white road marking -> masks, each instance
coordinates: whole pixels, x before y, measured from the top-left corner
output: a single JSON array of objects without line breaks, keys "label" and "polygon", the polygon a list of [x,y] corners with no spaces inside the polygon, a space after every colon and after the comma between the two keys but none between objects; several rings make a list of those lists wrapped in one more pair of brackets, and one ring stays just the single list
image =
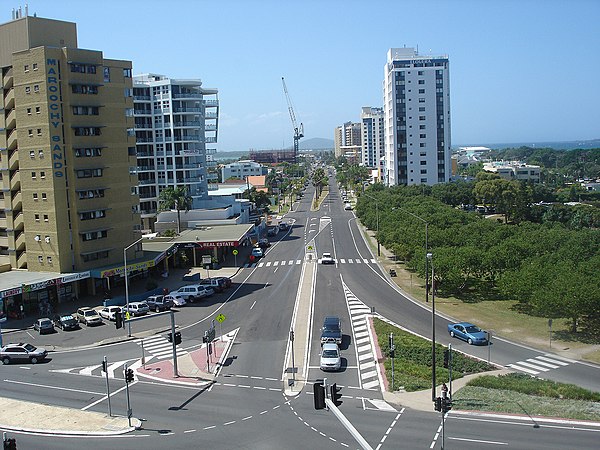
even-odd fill
[{"label": "white road marking", "polygon": [[462,438],[452,437],[448,437],[449,440],[454,440],[470,442],[499,445],[508,445],[508,443],[506,442],[492,441],[482,440],[472,439]]}]

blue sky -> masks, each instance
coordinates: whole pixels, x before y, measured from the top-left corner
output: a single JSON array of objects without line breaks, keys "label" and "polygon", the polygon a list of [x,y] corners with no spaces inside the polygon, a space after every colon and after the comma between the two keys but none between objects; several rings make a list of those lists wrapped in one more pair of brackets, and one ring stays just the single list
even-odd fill
[{"label": "blue sky", "polygon": [[[348,0],[214,0],[210,1],[108,0],[99,1],[75,0],[28,0],[30,15],[77,22],[80,47],[103,51],[106,58],[133,60],[134,73],[154,72],[177,78],[201,78],[205,87],[218,88],[220,102],[219,151],[244,151],[250,148],[269,149],[292,145],[292,128],[280,78],[284,77],[299,120],[304,123],[305,139],[317,137],[333,139],[333,128],[347,121],[359,121],[361,106],[381,106],[383,69],[389,47],[418,47],[421,54],[447,54],[450,59],[452,145],[571,140],[600,138],[600,0],[555,1],[551,0],[460,1]],[[2,22],[10,21],[10,10],[20,4],[2,1]]]}]

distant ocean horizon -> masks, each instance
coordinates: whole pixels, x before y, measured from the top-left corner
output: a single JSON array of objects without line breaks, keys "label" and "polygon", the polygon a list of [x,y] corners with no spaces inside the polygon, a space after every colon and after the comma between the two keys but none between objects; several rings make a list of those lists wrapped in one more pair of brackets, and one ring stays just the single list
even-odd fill
[{"label": "distant ocean horizon", "polygon": [[556,150],[566,150],[583,149],[600,148],[600,139],[595,139],[591,140],[567,141],[528,142],[507,143],[469,144],[468,145],[462,144],[452,145],[453,148],[475,146],[487,147],[494,150],[498,150],[508,148],[531,147],[532,148],[552,148]]}]

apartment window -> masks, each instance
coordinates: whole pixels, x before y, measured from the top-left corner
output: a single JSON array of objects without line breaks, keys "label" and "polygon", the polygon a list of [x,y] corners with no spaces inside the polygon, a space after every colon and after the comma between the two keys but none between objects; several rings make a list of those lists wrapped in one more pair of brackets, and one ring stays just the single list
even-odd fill
[{"label": "apartment window", "polygon": [[41,256],[38,256],[38,261],[39,263],[43,263],[43,256],[39,255]]},{"label": "apartment window", "polygon": [[43,215],[44,221],[45,222],[49,222],[49,216],[46,214]]},{"label": "apartment window", "polygon": [[91,64],[70,63],[71,71],[71,72],[80,73],[96,74],[96,66],[92,64]]},{"label": "apartment window", "polygon": [[421,146],[419,147],[426,147],[426,145],[427,144],[423,143],[418,144]]},{"label": "apartment window", "polygon": [[426,125],[421,125],[420,124],[419,129],[423,130],[426,129]]},{"label": "apartment window", "polygon": [[[124,91],[124,97],[132,97],[133,95],[133,89],[129,88],[125,88]],[[168,105],[168,102],[167,103]]]},{"label": "apartment window", "polygon": [[40,114],[41,112],[41,108],[40,106],[36,106],[35,109],[36,114]]},{"label": "apartment window", "polygon": [[33,137],[33,129],[28,129],[28,135],[29,137]]},{"label": "apartment window", "polygon": [[34,71],[38,70],[38,65],[37,63],[33,63],[33,64],[32,66]]},{"label": "apartment window", "polygon": [[31,88],[30,86],[26,86],[25,88],[25,92],[26,94],[30,94],[31,92]]},{"label": "apartment window", "polygon": [[107,238],[107,230],[102,230],[98,231],[83,233],[82,235],[82,239],[84,242],[94,240],[102,239]]},{"label": "apartment window", "polygon": [[131,68],[124,68],[123,71],[123,76],[126,78],[131,78],[132,76],[132,72]]},{"label": "apartment window", "polygon": [[40,177],[41,179],[45,179],[45,172],[43,171],[40,172]]},{"label": "apartment window", "polygon": [[31,159],[35,159],[35,150],[34,152],[33,150],[29,152],[30,156]]},{"label": "apartment window", "polygon": [[419,98],[419,103],[425,103],[425,98]]},{"label": "apartment window", "polygon": [[29,72],[29,65],[24,65],[24,72]]},{"label": "apartment window", "polygon": [[41,128],[37,128],[37,136],[42,136],[42,130]]},{"label": "apartment window", "polygon": [[36,222],[40,222],[40,215],[38,214],[36,214],[34,215],[35,219]]},{"label": "apartment window", "polygon": [[78,191],[78,198],[81,199],[85,199],[100,198],[104,197],[104,189],[92,189],[94,190],[90,190]]},{"label": "apartment window", "polygon": [[52,264],[52,257],[50,256],[47,257],[47,262],[48,264]]},{"label": "apartment window", "polygon": [[44,157],[44,151],[42,150],[38,150],[38,155],[40,159],[43,159]]},{"label": "apartment window", "polygon": [[418,80],[418,84],[423,85],[425,84],[425,80]]},{"label": "apartment window", "polygon": [[425,112],[425,107],[419,107],[419,112]]},{"label": "apartment window", "polygon": [[32,108],[27,108],[27,114],[30,115],[32,114]]},{"label": "apartment window", "polygon": [[75,136],[97,136],[101,135],[101,128],[99,127],[75,127],[74,130]]},{"label": "apartment window", "polygon": [[418,71],[418,75],[420,76],[424,75],[424,71]]},{"label": "apartment window", "polygon": [[420,165],[423,165],[421,166],[426,165],[426,161],[420,161]]},{"label": "apartment window", "polygon": [[78,94],[98,94],[98,86],[94,85],[74,84],[72,86],[72,92]]},{"label": "apartment window", "polygon": [[91,220],[99,218],[103,218],[106,217],[106,210],[96,210],[94,211],[88,211],[79,213],[79,219],[83,221],[86,220]]},{"label": "apartment window", "polygon": [[110,256],[108,250],[103,250],[105,251],[101,251],[87,254],[82,254],[82,259],[84,262],[88,262],[102,259],[106,259]]},{"label": "apartment window", "polygon": [[31,194],[33,195],[33,200],[36,201],[38,200],[38,194],[36,193]]},{"label": "apartment window", "polygon": [[39,85],[35,84],[37,85],[34,85],[34,91],[35,93],[39,93],[40,89],[39,90]]},{"label": "apartment window", "polygon": [[108,67],[103,67],[103,76],[104,82],[110,82],[110,68]]},{"label": "apartment window", "polygon": [[421,139],[426,138],[426,134],[420,134],[420,137]]},{"label": "apartment window", "polygon": [[418,93],[421,94],[425,94],[425,89],[419,89]]},{"label": "apartment window", "polygon": [[43,201],[47,200],[47,195],[46,193],[42,193],[41,197]]},{"label": "apartment window", "polygon": [[75,151],[75,156],[78,157],[98,157],[102,156],[102,149],[100,148],[76,148]]},{"label": "apartment window", "polygon": [[420,172],[422,174],[427,174],[427,169],[421,169]]},{"label": "apartment window", "polygon": [[426,120],[426,116],[419,116],[419,120]]},{"label": "apartment window", "polygon": [[36,172],[31,172],[31,177],[32,179],[36,179]]},{"label": "apartment window", "polygon": [[83,170],[76,170],[77,178],[87,178],[98,177],[102,177],[103,169],[81,169]]},{"label": "apartment window", "polygon": [[427,182],[427,178],[421,178],[421,180],[420,180],[422,184],[428,183]]},{"label": "apartment window", "polygon": [[99,108],[96,106],[73,106],[73,114],[76,115],[98,115],[99,113]]}]

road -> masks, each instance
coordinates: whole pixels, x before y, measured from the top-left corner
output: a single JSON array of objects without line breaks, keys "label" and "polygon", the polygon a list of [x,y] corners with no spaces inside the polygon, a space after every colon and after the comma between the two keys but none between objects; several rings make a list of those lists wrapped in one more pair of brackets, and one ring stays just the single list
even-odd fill
[{"label": "road", "polygon": [[[402,295],[386,278],[364,241],[352,211],[344,211],[338,187],[330,181],[330,193],[319,211],[310,211],[313,187],[285,218],[295,223],[289,232],[280,232],[262,259],[238,273],[233,288],[210,299],[181,309],[175,316],[183,338],[180,354],[198,348],[211,320],[219,313],[226,315],[222,333],[240,328],[224,365],[215,381],[198,387],[136,379],[130,386],[133,415],[144,420],[142,429],[122,436],[100,437],[39,436],[35,434],[15,434],[20,448],[75,449],[85,445],[91,448],[226,448],[359,448],[355,440],[330,411],[313,409],[312,382],[323,378],[342,387],[342,412],[373,448],[441,448],[440,413],[420,411],[384,402],[374,351],[364,314],[373,307],[378,314],[425,337],[431,334],[431,312]],[[127,409],[123,365],[141,365],[141,348],[138,338],[101,346],[93,345],[119,334],[111,324],[99,327],[41,337],[23,332],[10,337],[14,340],[24,340],[60,348],[43,364],[2,366],[3,396],[92,411],[107,412],[106,381],[99,364],[106,355],[109,362],[112,413],[125,415]],[[460,414],[452,411],[444,424],[446,448],[478,448],[494,446],[529,449],[542,448],[594,448],[600,429],[584,424],[573,426],[524,418]],[[331,265],[316,265],[311,321],[296,324],[310,332],[306,350],[308,373],[303,391],[293,397],[284,382],[285,357],[302,268],[306,264],[305,253],[309,245],[318,255],[330,251],[338,263]],[[337,315],[342,319],[344,338],[341,348],[344,363],[340,372],[324,374],[319,368],[319,343],[321,320],[325,315]],[[563,364],[537,375],[568,382],[600,390],[597,367],[560,359]],[[492,361],[501,365],[556,358],[510,342],[495,339],[490,354]],[[144,336],[146,341],[164,339],[169,323],[165,316],[134,324],[133,336]],[[487,360],[487,348],[478,348],[454,339],[452,347]],[[436,318],[438,342],[448,342],[445,317]],[[157,358],[149,351],[145,358]]]}]

